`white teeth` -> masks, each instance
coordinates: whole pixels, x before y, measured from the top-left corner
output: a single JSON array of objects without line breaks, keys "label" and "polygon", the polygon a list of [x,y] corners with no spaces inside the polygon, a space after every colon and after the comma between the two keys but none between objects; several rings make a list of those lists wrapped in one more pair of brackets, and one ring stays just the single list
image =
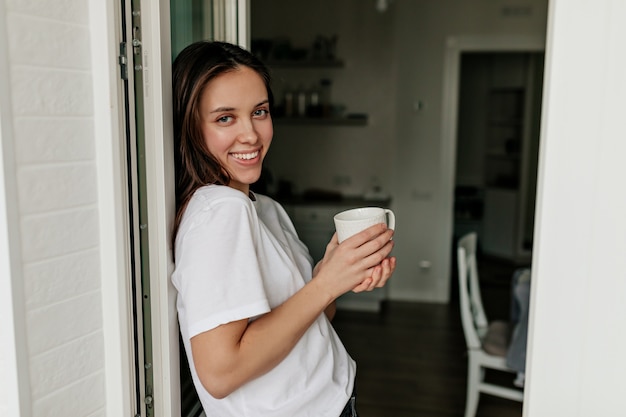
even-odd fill
[{"label": "white teeth", "polygon": [[258,151],[254,151],[256,152],[249,153],[243,154],[245,153],[233,153],[232,156],[237,159],[248,160],[252,159],[257,157],[259,153]]}]

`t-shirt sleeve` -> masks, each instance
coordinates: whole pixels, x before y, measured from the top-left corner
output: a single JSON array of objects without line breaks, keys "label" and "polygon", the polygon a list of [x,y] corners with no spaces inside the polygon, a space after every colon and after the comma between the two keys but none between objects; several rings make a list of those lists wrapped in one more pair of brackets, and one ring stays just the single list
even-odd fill
[{"label": "t-shirt sleeve", "polygon": [[220,200],[195,215],[194,224],[186,231],[177,247],[176,269],[179,294],[178,307],[185,310],[186,323],[180,324],[187,327],[187,333],[190,338],[198,334],[229,322],[253,317],[270,311],[269,303],[264,288],[256,248],[259,237],[259,223],[252,205],[236,198]]}]

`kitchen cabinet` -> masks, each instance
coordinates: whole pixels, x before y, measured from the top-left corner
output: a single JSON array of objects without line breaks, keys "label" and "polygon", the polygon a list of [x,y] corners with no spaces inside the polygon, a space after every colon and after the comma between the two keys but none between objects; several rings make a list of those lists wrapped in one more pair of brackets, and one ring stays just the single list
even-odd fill
[{"label": "kitchen cabinet", "polygon": [[[282,203],[293,222],[300,239],[307,245],[315,263],[322,259],[327,245],[335,231],[333,218],[338,212],[356,207],[371,206],[388,207],[389,200],[377,201],[354,199],[347,199],[343,201],[328,202],[284,203]],[[386,297],[386,288],[382,287],[369,292],[354,293],[350,292],[345,294],[337,299],[337,309],[379,312],[381,307],[381,303]]]}]

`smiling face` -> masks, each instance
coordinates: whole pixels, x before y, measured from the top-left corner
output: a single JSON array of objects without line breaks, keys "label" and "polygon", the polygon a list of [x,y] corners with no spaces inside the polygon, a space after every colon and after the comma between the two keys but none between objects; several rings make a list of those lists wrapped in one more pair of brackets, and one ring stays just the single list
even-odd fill
[{"label": "smiling face", "polygon": [[201,131],[208,150],[233,177],[228,185],[247,194],[250,185],[259,179],[263,160],[269,148],[273,134],[273,127],[269,109],[268,91],[262,78],[253,70],[242,65],[236,70],[221,74],[208,83],[203,92],[200,101]]}]

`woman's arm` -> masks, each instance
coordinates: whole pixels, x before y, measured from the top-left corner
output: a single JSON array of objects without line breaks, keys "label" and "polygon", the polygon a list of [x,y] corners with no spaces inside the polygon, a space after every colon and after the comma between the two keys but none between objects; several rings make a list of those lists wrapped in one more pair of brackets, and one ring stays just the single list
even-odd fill
[{"label": "woman's arm", "polygon": [[[334,299],[324,311],[329,321],[333,320],[336,313],[336,302]],[[312,275],[314,278],[317,274],[323,263],[323,259],[317,263],[313,269]],[[328,246],[329,248],[330,246],[330,242]],[[334,235],[333,238],[335,237]]]},{"label": "woman's arm", "polygon": [[[330,306],[339,295],[358,287],[371,288],[384,285],[393,271],[387,258],[393,248],[392,231],[386,229],[384,225],[376,225],[354,236],[326,253],[323,264],[319,267],[315,278],[285,302],[268,313],[251,322],[246,319],[232,322],[194,336],[191,340],[192,353],[197,373],[205,389],[216,398],[223,398],[247,382],[269,371],[284,359],[318,316]],[[385,269],[382,265],[389,264]]]}]

